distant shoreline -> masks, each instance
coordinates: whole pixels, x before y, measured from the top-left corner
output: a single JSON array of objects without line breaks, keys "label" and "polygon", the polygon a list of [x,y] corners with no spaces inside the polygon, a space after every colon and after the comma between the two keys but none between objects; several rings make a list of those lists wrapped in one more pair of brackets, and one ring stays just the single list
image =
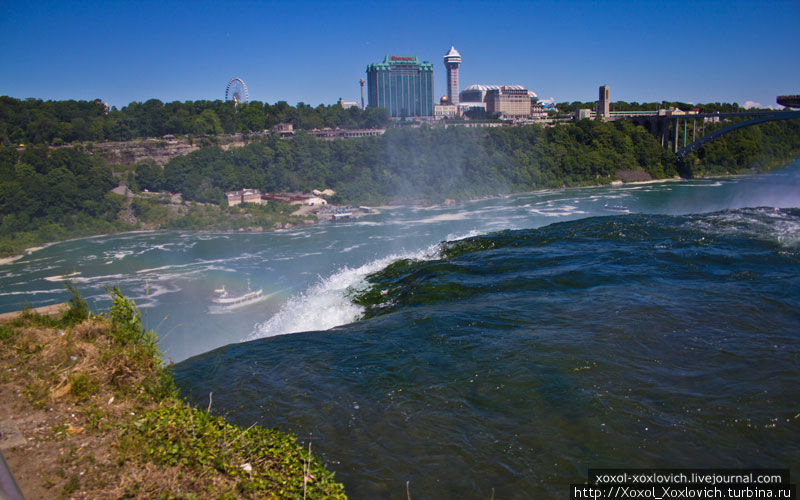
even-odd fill
[{"label": "distant shoreline", "polygon": [[[222,230],[209,230],[197,229],[193,230],[183,229],[145,229],[141,230],[125,231],[114,233],[105,233],[94,235],[49,242],[43,245],[27,248],[21,254],[5,257],[0,257],[0,265],[10,264],[37,251],[56,244],[85,239],[128,234],[164,232],[203,232],[224,234],[254,232],[250,231]],[[620,184],[599,184],[588,186],[575,186],[560,188],[549,188],[512,193],[482,196],[468,199],[455,201],[452,205],[474,201],[503,197],[520,194],[536,193],[558,189],[578,189],[590,187],[616,187],[641,184],[649,184],[663,182],[672,182],[686,179],[678,177],[676,178],[656,179],[644,181],[624,182]],[[417,204],[390,204],[384,204],[373,208],[387,210],[406,207],[411,208],[417,207],[424,208],[447,206],[447,203],[443,203],[427,205]],[[288,229],[275,227],[256,232],[273,232]],[[308,225],[320,224],[320,218]],[[731,174],[723,177],[735,177]],[[295,226],[290,229],[305,226]]]},{"label": "distant shoreline", "polygon": [[43,245],[28,248],[24,250],[22,254],[12,256],[4,257],[0,257],[0,265],[12,263],[39,250],[46,248],[46,247],[66,240],[61,240],[63,241],[50,242]]},{"label": "distant shoreline", "polygon": [[[510,193],[475,197],[456,201],[425,205],[412,203],[385,204],[372,207],[381,210],[389,210],[399,208],[426,208],[448,206],[482,200],[549,191],[606,187],[617,188],[626,186],[643,185],[691,180],[726,179],[750,175],[754,175],[751,173],[743,174],[722,174],[705,177],[698,177],[691,179],[687,179],[680,177],[675,177],[626,182],[622,181],[615,181],[609,184],[598,184],[583,186],[573,186],[558,188],[548,188]],[[186,229],[144,229],[111,233],[105,233],[56,241],[25,249],[22,254],[4,257],[0,257],[0,266],[12,263],[37,251],[56,244],[85,239],[128,234],[166,232],[197,232],[226,234],[262,232],[260,233],[272,232],[319,224],[326,221],[317,218],[316,221],[300,226],[294,226],[290,228],[275,227],[258,231]],[[788,165],[791,161],[784,165]]]},{"label": "distant shoreline", "polygon": [[42,245],[26,248],[21,254],[4,257],[0,257],[0,265],[12,263],[29,255],[35,252],[46,248],[53,245],[67,242],[99,237],[116,235],[140,233],[157,232],[161,230],[135,230],[131,231],[125,231],[113,233],[104,233],[86,236],[65,239],[46,243]]}]

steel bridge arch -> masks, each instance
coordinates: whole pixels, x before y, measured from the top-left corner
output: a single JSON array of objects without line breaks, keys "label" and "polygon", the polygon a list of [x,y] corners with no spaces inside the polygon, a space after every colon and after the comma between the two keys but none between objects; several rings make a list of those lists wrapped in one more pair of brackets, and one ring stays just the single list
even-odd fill
[{"label": "steel bridge arch", "polygon": [[700,148],[706,144],[720,137],[738,129],[770,121],[784,120],[800,118],[800,111],[784,111],[764,116],[760,116],[756,118],[733,124],[706,135],[677,151],[676,155],[681,159]]}]

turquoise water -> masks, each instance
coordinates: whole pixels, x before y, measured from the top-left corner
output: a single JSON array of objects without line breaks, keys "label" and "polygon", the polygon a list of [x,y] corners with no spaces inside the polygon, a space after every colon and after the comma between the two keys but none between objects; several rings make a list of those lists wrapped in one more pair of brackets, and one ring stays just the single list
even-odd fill
[{"label": "turquoise water", "polygon": [[[392,209],[348,223],[261,234],[146,233],[84,239],[56,244],[0,268],[0,311],[58,302],[67,298],[56,276],[75,272],[75,284],[99,309],[108,305],[102,287],[118,285],[142,307],[150,326],[157,328],[165,356],[178,361],[175,378],[188,397],[204,408],[214,391],[214,411],[242,424],[278,425],[312,441],[354,498],[403,497],[407,480],[414,498],[489,497],[493,488],[497,498],[566,497],[568,483],[582,481],[588,466],[759,466],[796,467],[800,460],[800,210],[800,163],[787,168],[762,176],[538,192],[443,207]],[[246,286],[248,282],[270,296],[265,301],[232,314],[208,314],[209,301],[214,288]],[[367,289],[377,298],[368,318],[350,298]],[[375,275],[398,258],[408,261]]]}]

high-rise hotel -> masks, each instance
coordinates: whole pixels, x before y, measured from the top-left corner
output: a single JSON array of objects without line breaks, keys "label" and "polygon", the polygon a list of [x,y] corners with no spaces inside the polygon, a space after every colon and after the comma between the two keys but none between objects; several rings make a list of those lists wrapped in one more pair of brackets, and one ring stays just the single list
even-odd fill
[{"label": "high-rise hotel", "polygon": [[391,117],[433,116],[433,65],[426,61],[421,62],[415,57],[393,56],[386,56],[383,62],[367,65],[368,101],[370,107],[382,107],[388,109]]}]

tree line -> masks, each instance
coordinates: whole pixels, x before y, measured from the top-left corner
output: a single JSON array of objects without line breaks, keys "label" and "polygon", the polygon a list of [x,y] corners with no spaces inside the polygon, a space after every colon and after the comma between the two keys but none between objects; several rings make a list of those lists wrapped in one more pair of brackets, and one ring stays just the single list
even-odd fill
[{"label": "tree line", "polygon": [[123,197],[109,191],[117,185],[110,168],[101,161],[73,148],[61,148],[52,150],[44,145],[19,152],[15,149],[0,147],[0,254],[8,254],[30,246],[70,237],[118,231],[127,228],[117,220],[123,204]]},{"label": "tree line", "polygon": [[610,122],[584,120],[577,123],[543,127],[539,125],[482,129],[460,127],[440,128],[391,128],[383,136],[337,141],[323,141],[302,133],[290,141],[271,137],[225,151],[218,147],[208,147],[172,160],[163,168],[151,163],[140,164],[134,169],[139,188],[180,192],[186,199],[221,204],[225,191],[247,187],[269,192],[309,191],[313,189],[331,188],[338,192],[336,200],[343,203],[382,203],[392,201],[438,202],[448,198],[458,199],[547,188],[609,183],[618,178],[619,171],[638,171],[653,179],[740,172],[748,168],[766,168],[800,153],[800,120],[768,123],[742,129],[716,140],[681,162],[642,127],[625,120]]},{"label": "tree line", "polygon": [[309,191],[313,189],[333,188],[342,203],[380,203],[393,200],[412,201],[438,201],[545,188],[612,182],[619,170],[643,170],[656,179],[677,175],[676,158],[643,129],[625,121],[610,123],[586,120],[579,123],[544,127],[537,125],[483,129],[461,127],[439,128],[391,128],[383,136],[337,141],[322,141],[301,132],[290,141],[269,137],[240,148],[225,150],[218,147],[208,147],[171,160],[163,169],[151,162],[136,166],[136,183],[141,188],[179,192],[187,199],[215,203],[221,202],[225,191],[247,187],[269,192]]},{"label": "tree line", "polygon": [[[685,176],[698,176],[741,173],[748,169],[762,171],[800,155],[800,119],[769,122],[739,129],[708,143],[684,160],[681,173]],[[725,126],[725,123],[716,124],[717,128]],[[693,133],[689,127],[688,134]]]},{"label": "tree line", "polygon": [[[331,188],[338,192],[332,201],[345,204],[427,203],[548,188],[609,183],[629,171],[653,178],[738,173],[750,168],[765,169],[800,154],[800,120],[775,121],[741,129],[715,140],[681,162],[644,129],[627,120],[611,122],[588,120],[548,127],[537,125],[480,129],[462,127],[438,128],[389,128],[383,136],[331,141],[321,140],[302,131],[289,141],[270,135],[242,147],[225,150],[213,145],[173,159],[164,168],[150,161],[135,165],[128,179],[131,189],[180,192],[185,200],[224,205],[224,191],[248,187],[272,193]],[[21,149],[0,146],[0,254],[7,254],[48,241],[134,228],[120,217],[127,210],[152,213],[150,204],[126,205],[124,198],[109,191],[119,183],[106,163],[80,147],[51,148],[43,145]],[[203,215],[189,226],[198,230],[204,221],[221,215],[215,212]]]},{"label": "tree line", "polygon": [[25,144],[60,144],[81,141],[122,141],[143,137],[160,137],[167,134],[180,135],[211,135],[256,132],[271,128],[278,123],[292,123],[296,129],[306,130],[317,128],[381,128],[387,126],[389,119],[388,112],[381,108],[369,108],[365,110],[355,107],[345,109],[338,105],[321,105],[314,107],[301,102],[292,106],[283,101],[271,104],[255,101],[235,105],[232,101],[208,100],[164,103],[157,99],[151,99],[143,103],[134,101],[118,110],[115,106],[108,109],[102,101],[44,101],[36,99],[22,100],[0,95],[0,140],[6,146]]}]

